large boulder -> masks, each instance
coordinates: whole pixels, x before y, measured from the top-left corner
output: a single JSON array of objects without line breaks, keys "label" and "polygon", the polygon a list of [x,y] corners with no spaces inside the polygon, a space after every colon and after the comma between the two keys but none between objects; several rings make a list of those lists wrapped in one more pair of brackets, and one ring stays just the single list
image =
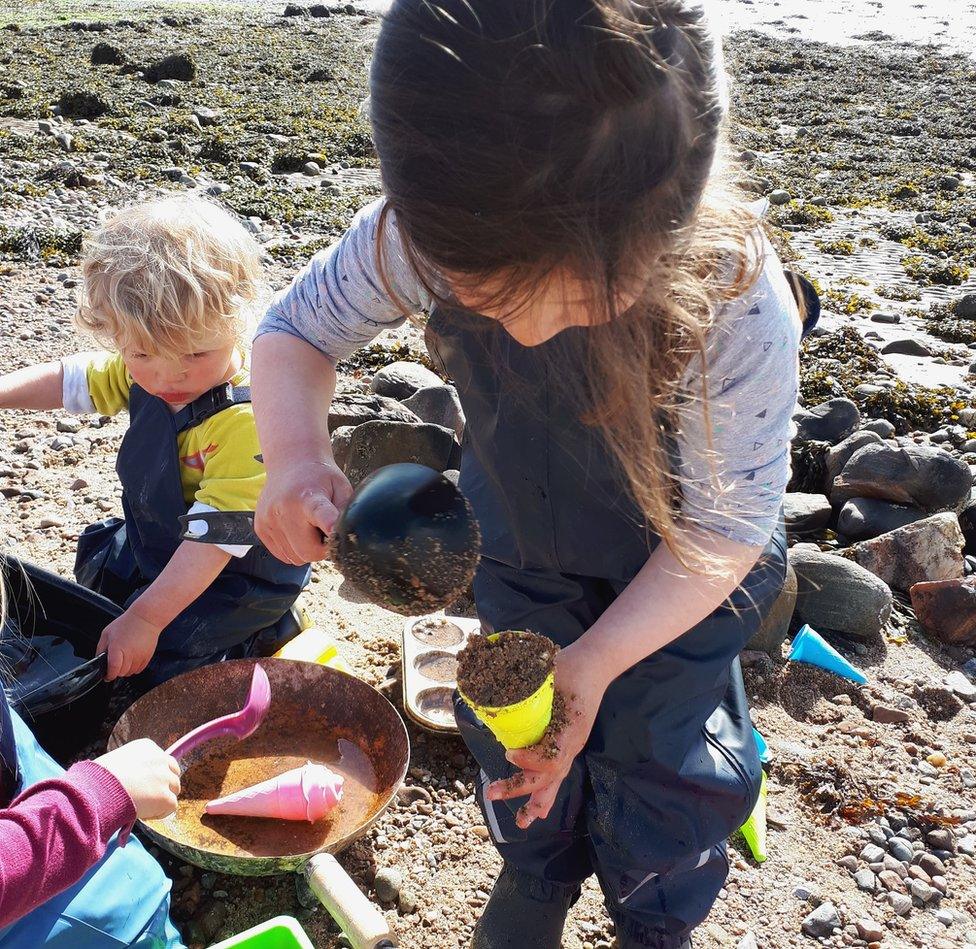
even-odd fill
[{"label": "large boulder", "polygon": [[453,430],[427,423],[415,424],[393,421],[369,421],[355,427],[350,440],[345,467],[345,473],[351,484],[355,485],[373,471],[386,465],[403,462],[410,462],[425,465],[438,471],[448,470],[454,451],[455,442]]},{"label": "large boulder", "polygon": [[831,499],[836,506],[854,498],[874,498],[917,507],[928,514],[944,511],[960,512],[968,500],[972,489],[972,475],[967,464],[939,448],[919,445],[901,446],[884,443],[864,446],[852,456],[834,482]]},{"label": "large boulder", "polygon": [[893,596],[888,586],[876,576],[848,559],[803,545],[789,549],[789,561],[796,573],[797,593],[795,617],[796,623],[807,623],[819,631],[833,631],[848,637],[864,641],[878,640],[891,614]]},{"label": "large boulder", "polygon": [[867,540],[922,519],[927,516],[916,508],[896,504],[872,498],[855,498],[845,504],[839,513],[837,531],[851,542]]},{"label": "large boulder", "polygon": [[444,385],[443,381],[437,374],[418,363],[406,361],[396,361],[382,368],[373,377],[370,388],[375,394],[399,400],[407,399],[422,389]]},{"label": "large boulder", "polygon": [[835,445],[842,441],[858,429],[860,422],[860,411],[854,402],[845,398],[836,398],[806,410],[799,411],[794,417],[797,430],[796,437],[802,441],[822,441]]},{"label": "large boulder", "polygon": [[422,421],[417,415],[394,399],[371,393],[353,392],[340,392],[335,395],[329,411],[329,430],[333,431],[344,426],[357,426],[369,421],[393,421],[417,424]]},{"label": "large boulder", "polygon": [[976,577],[917,583],[909,589],[912,606],[921,625],[931,636],[947,644],[976,646]]},{"label": "large boulder", "polygon": [[465,426],[465,419],[457,391],[453,385],[440,384],[421,389],[403,401],[403,405],[412,411],[423,421],[452,429],[460,440]]},{"label": "large boulder", "polygon": [[834,479],[838,477],[848,462],[858,450],[870,444],[880,444],[884,441],[879,435],[871,431],[861,430],[850,436],[828,450],[826,456],[826,463],[828,483],[824,486],[829,492],[833,484]]},{"label": "large boulder", "polygon": [[823,495],[797,492],[785,494],[783,502],[783,511],[786,529],[789,533],[799,535],[814,533],[826,527],[832,515],[832,507],[827,497]]},{"label": "large boulder", "polygon": [[960,525],[966,542],[966,552],[969,553],[976,551],[976,500],[971,497],[959,516]]},{"label": "large boulder", "polygon": [[913,523],[854,545],[851,549],[855,561],[893,588],[908,592],[913,585],[925,581],[949,580],[963,577],[964,568],[963,551],[964,539],[955,513],[946,512],[921,519]]},{"label": "large boulder", "polygon": [[151,64],[144,72],[145,79],[152,84],[164,80],[191,81],[197,77],[197,67],[195,61],[188,53],[180,53],[167,56]]},{"label": "large boulder", "polygon": [[791,621],[794,613],[797,597],[797,578],[792,566],[788,565],[786,577],[783,589],[771,608],[763,617],[760,627],[747,644],[745,649],[765,652],[775,659],[782,659],[782,644],[789,634]]}]

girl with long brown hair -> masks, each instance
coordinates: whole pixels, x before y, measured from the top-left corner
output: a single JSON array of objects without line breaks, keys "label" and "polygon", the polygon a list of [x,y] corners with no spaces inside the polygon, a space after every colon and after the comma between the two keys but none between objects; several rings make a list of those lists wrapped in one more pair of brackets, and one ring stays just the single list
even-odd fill
[{"label": "girl with long brown hair", "polygon": [[598,874],[620,946],[681,947],[708,912],[727,875],[724,839],[746,819],[759,792],[760,772],[737,657],[783,587],[786,557],[778,513],[789,475],[790,420],[797,396],[799,317],[788,283],[754,216],[722,185],[722,130],[727,101],[720,50],[698,3],[680,0],[395,0],[381,27],[371,70],[370,113],[386,197],[359,213],[339,243],[315,257],[269,310],[254,348],[254,404],[268,477],[255,525],[272,554],[290,563],[317,560],[351,488],[331,456],[326,410],[336,385],[335,362],[411,314],[427,311],[427,346],[456,384],[467,419],[460,485],[473,504],[485,539],[474,595],[484,629],[533,629],[560,643],[556,682],[572,706],[554,758],[529,749],[506,754],[462,704],[455,708],[463,737],[483,770],[478,797],[504,866],[473,937],[476,949],[559,945],[566,915],[587,876]]}]

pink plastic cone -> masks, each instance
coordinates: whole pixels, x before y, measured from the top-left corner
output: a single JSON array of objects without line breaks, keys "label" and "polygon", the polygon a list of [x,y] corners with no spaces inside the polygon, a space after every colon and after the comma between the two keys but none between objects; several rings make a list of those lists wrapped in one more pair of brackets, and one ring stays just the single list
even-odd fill
[{"label": "pink plastic cone", "polygon": [[273,778],[210,802],[204,807],[207,814],[264,817],[292,820],[306,820],[313,823],[325,817],[339,802],[342,794],[343,778],[323,765],[309,763],[302,767],[291,770]]}]

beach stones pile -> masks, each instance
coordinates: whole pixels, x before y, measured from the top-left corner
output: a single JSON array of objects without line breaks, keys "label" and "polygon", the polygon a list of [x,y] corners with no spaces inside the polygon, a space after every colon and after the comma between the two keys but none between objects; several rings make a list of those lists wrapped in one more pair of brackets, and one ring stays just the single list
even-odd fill
[{"label": "beach stones pile", "polygon": [[354,486],[375,470],[386,465],[402,462],[422,464],[441,472],[458,470],[460,462],[460,444],[465,422],[456,389],[424,366],[417,363],[402,361],[392,363],[377,372],[369,383],[348,383],[337,391],[328,417],[335,460]]},{"label": "beach stones pile", "polygon": [[[926,830],[916,825],[902,812],[892,811],[860,829],[860,839],[852,841],[850,852],[839,858],[837,863],[849,872],[856,887],[874,900],[877,915],[889,926],[894,917],[904,917],[916,912],[931,912],[946,929],[966,917],[939,906],[943,899],[952,895],[947,884],[947,867],[961,854],[972,853],[976,840],[971,829],[976,823],[976,814],[966,814],[958,827],[936,827]],[[874,933],[881,933],[881,927],[875,926]]]},{"label": "beach stones pile", "polygon": [[[778,658],[783,640],[803,623],[854,644],[878,641],[891,617],[895,593],[909,596],[920,623],[931,636],[952,645],[976,645],[976,559],[966,554],[976,554],[976,503],[973,499],[974,471],[962,452],[922,436],[898,436],[887,420],[864,420],[854,401],[836,398],[796,412],[794,453],[805,465],[799,491],[786,494],[783,513],[790,542],[790,576],[786,589],[749,646]],[[970,411],[965,423],[976,425],[976,412]]]}]

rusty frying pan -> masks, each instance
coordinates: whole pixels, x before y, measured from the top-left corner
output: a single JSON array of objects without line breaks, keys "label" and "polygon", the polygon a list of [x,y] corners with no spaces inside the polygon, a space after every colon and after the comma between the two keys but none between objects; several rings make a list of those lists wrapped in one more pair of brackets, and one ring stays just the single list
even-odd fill
[{"label": "rusty frying pan", "polygon": [[[260,659],[271,683],[271,706],[261,725],[245,740],[216,739],[183,757],[183,788],[177,812],[169,818],[142,822],[143,831],[158,845],[183,860],[211,871],[252,876],[301,871],[319,899],[358,949],[387,949],[397,944],[382,914],[361,892],[333,856],[367,832],[386,809],[401,784],[409,762],[409,742],[405,726],[392,705],[377,691],[357,678],[317,664],[278,659]],[[137,700],[116,724],[108,742],[110,748],[147,736],[165,748],[187,732],[213,718],[239,709],[247,696],[256,659],[223,662],[193,670],[164,683]],[[203,814],[206,802],[303,765],[307,761],[324,764],[345,777],[342,800],[331,816],[317,823]]]}]

